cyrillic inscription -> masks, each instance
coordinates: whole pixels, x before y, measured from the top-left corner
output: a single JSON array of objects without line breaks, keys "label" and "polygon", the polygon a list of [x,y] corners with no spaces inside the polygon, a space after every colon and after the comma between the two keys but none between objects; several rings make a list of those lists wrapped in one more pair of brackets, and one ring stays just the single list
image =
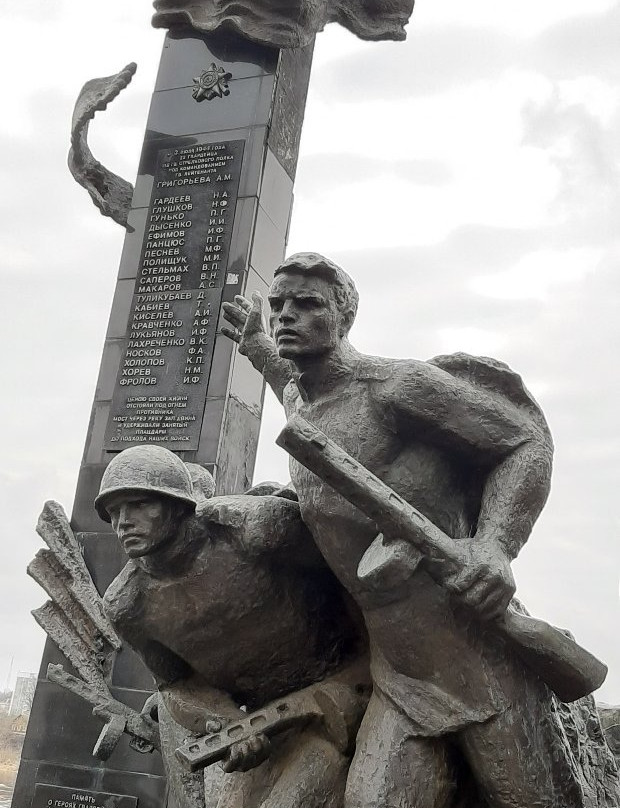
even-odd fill
[{"label": "cyrillic inscription", "polygon": [[32,808],[136,808],[138,800],[135,796],[113,794],[109,793],[64,787],[48,784],[36,783],[32,803]]},{"label": "cyrillic inscription", "polygon": [[158,156],[127,336],[106,433],[105,449],[115,451],[140,443],[160,443],[175,450],[193,450],[197,448],[224,285],[228,281],[227,266],[243,152],[244,140],[160,150]]}]

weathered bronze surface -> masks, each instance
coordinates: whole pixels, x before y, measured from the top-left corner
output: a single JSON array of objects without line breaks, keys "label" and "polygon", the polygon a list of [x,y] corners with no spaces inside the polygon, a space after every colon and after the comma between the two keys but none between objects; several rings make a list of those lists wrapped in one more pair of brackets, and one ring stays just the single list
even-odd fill
[{"label": "weathered bronze surface", "polygon": [[111,217],[115,221],[131,230],[127,221],[134,187],[127,181],[112,172],[95,159],[87,143],[89,125],[96,112],[105,110],[107,106],[131,81],[136,69],[135,63],[131,63],[113,76],[90,80],[83,86],[75,105],[71,129],[71,147],[68,158],[69,168],[76,181],[85,188],[103,215]]},{"label": "weathered bronze surface", "polygon": [[[301,520],[297,501],[275,495],[202,496],[193,503],[187,497],[193,486],[204,492],[209,486],[197,485],[200,474],[194,465],[194,482],[182,461],[161,446],[139,446],[116,455],[104,476],[96,508],[106,512],[130,560],[105,593],[104,609],[120,635],[140,654],[158,684],[162,749],[178,803],[193,803],[178,771],[178,757],[191,772],[223,759],[225,772],[256,770],[250,775],[224,778],[218,805],[284,808],[292,802],[312,808],[339,804],[356,732],[367,700],[368,673],[365,658],[365,642],[347,608],[342,591],[321,558]],[[177,743],[168,745],[165,735],[171,732]],[[173,750],[184,739],[185,754]]]},{"label": "weathered bronze surface", "polygon": [[158,150],[154,171],[153,186],[130,317],[130,323],[114,393],[105,442],[106,449],[119,450],[134,444],[156,442],[180,451],[197,449],[205,404],[219,311],[224,290],[244,144],[241,139],[215,143],[195,143]]},{"label": "weathered bronze surface", "polygon": [[[291,472],[304,520],[325,559],[361,609],[370,640],[373,693],[357,738],[344,800],[345,808],[481,808],[616,808],[620,803],[618,772],[591,695],[568,704],[554,695],[547,681],[568,701],[587,693],[603,681],[605,667],[573,645],[558,643],[555,632],[506,631],[522,608],[512,600],[516,585],[509,565],[527,539],[548,495],[553,445],[543,414],[518,375],[500,361],[463,355],[437,357],[429,362],[371,357],[358,353],[346,339],[357,310],[358,296],[352,279],[330,260],[314,253],[296,254],[277,269],[270,293],[269,334],[263,322],[261,295],[224,306],[230,335],[272,386],[292,420],[283,443],[293,454]],[[325,452],[337,459],[327,464]]]},{"label": "weathered bronze surface", "polygon": [[316,34],[331,22],[338,22],[360,38],[367,40],[403,40],[406,35],[404,26],[409,22],[415,0],[154,0],[155,12],[152,23],[157,27],[177,28],[190,25],[198,31],[211,32],[220,29],[232,29],[251,40],[280,48],[294,48],[308,45]]}]

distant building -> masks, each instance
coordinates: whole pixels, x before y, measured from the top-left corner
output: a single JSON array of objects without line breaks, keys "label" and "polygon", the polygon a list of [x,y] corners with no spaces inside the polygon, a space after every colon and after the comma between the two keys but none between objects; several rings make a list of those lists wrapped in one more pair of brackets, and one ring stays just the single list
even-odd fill
[{"label": "distant building", "polygon": [[9,715],[14,716],[25,715],[29,715],[32,705],[37,679],[36,674],[19,672],[17,676],[16,683],[13,693],[9,709]]},{"label": "distant building", "polygon": [[28,715],[21,714],[14,717],[11,724],[11,730],[14,734],[21,735],[25,735],[28,722]]}]

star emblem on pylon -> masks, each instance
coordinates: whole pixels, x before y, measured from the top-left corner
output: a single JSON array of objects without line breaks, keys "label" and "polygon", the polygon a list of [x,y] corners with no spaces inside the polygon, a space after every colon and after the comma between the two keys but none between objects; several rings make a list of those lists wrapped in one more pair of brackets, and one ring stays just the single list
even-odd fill
[{"label": "star emblem on pylon", "polygon": [[215,98],[229,95],[230,91],[228,85],[228,81],[232,78],[232,74],[212,63],[208,69],[203,71],[200,76],[193,78],[194,86],[192,90],[193,98],[198,102]]}]

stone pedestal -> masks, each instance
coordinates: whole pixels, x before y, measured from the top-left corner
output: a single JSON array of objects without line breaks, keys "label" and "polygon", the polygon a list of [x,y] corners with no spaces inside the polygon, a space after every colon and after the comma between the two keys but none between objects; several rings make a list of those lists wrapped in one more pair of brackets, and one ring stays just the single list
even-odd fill
[{"label": "stone pedestal", "polygon": [[[92,506],[103,471],[115,452],[137,443],[159,443],[177,452],[185,460],[202,464],[215,474],[218,492],[241,492],[251,484],[264,390],[262,379],[219,331],[221,303],[258,288],[265,296],[275,267],[283,257],[292,202],[292,190],[313,48],[282,52],[221,34],[206,36],[187,30],[167,35],[151,107],[129,223],[133,230],[126,237],[79,479],[72,520],[96,585],[101,594],[126,561],[108,525],[100,521]],[[81,791],[137,796],[139,808],[156,808],[165,802],[166,786],[159,754],[143,755],[131,750],[125,736],[107,762],[99,762],[90,753],[103,724],[80,699],[45,680],[48,662],[68,663],[49,641],[45,649],[13,803],[14,808],[30,808],[37,783]],[[128,649],[117,656],[112,673],[112,687],[115,697],[139,710],[154,684],[149,673]]]}]

